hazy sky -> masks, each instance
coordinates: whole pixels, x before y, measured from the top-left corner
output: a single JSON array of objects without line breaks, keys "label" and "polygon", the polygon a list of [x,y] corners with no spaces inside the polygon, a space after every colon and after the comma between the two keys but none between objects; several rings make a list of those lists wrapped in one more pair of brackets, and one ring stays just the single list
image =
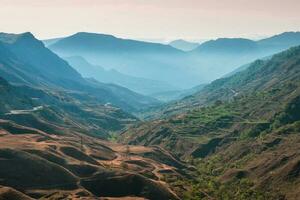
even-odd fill
[{"label": "hazy sky", "polygon": [[224,37],[254,37],[279,33],[285,31],[300,31],[300,0],[0,0],[0,31],[5,32],[23,32],[28,31],[32,32],[39,38],[51,38],[65,35],[69,35],[81,31],[107,33],[127,38],[135,38],[172,39],[176,38],[193,39]]}]

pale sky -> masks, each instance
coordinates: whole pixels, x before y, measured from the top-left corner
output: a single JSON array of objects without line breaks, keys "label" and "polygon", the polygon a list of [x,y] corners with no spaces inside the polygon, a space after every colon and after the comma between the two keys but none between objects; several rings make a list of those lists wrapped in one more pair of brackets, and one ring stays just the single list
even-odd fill
[{"label": "pale sky", "polygon": [[252,38],[271,35],[287,31],[300,31],[300,0],[0,0],[0,32],[13,32],[17,33],[30,31],[40,39],[53,38],[72,34],[80,31],[104,33],[111,34],[125,38],[131,38],[164,39],[168,40],[180,38],[192,40],[213,38],[220,37],[247,37]]}]

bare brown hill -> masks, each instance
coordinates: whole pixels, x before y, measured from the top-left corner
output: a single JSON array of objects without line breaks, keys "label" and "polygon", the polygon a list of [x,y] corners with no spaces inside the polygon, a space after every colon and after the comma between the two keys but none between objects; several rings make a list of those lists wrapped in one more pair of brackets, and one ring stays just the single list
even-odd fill
[{"label": "bare brown hill", "polygon": [[[0,198],[8,195],[13,196],[19,196],[24,199],[36,198],[49,199],[73,199],[86,197],[87,199],[105,197],[110,198],[115,197],[117,198],[134,199],[138,197],[148,199],[179,199],[176,194],[172,191],[167,183],[163,181],[164,171],[167,170],[177,177],[182,176],[178,172],[178,166],[180,162],[170,155],[159,148],[151,147],[121,145],[114,143],[75,133],[70,133],[63,135],[49,135],[44,132],[30,128],[10,123],[14,128],[10,127],[8,130],[2,127],[0,137],[0,185],[11,187],[23,193],[22,194],[12,189],[1,190]],[[155,160],[149,157],[145,156],[146,154],[159,155],[168,158],[164,161]]]}]

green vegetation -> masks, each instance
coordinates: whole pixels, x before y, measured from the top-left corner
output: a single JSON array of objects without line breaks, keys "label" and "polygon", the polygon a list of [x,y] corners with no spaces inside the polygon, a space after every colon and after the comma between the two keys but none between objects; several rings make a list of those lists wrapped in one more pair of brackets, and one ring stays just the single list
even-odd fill
[{"label": "green vegetation", "polygon": [[264,61],[257,61],[250,65],[248,69],[232,76],[215,81],[196,94],[181,101],[171,105],[165,111],[165,119],[146,122],[125,132],[121,137],[125,142],[148,145],[160,145],[182,158],[195,167],[196,171],[191,173],[192,180],[180,180],[172,185],[177,188],[185,188],[186,192],[183,198],[188,200],[209,199],[227,199],[246,200],[259,199],[266,200],[292,199],[299,190],[299,168],[300,122],[300,46],[274,56],[271,60]]}]

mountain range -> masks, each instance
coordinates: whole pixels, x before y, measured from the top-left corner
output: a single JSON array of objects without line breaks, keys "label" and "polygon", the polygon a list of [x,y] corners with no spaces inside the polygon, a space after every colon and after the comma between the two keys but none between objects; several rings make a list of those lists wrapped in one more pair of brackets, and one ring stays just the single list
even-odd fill
[{"label": "mountain range", "polygon": [[44,46],[42,42],[36,39],[31,33],[17,34],[12,34],[0,33],[0,59],[1,65],[0,72],[0,76],[5,78],[8,81],[14,84],[25,84],[29,86],[42,88],[46,87],[58,90],[66,90],[69,92],[91,94],[104,104],[109,103],[117,106],[129,111],[137,110],[148,105],[151,106],[160,103],[156,100],[131,91],[126,88],[112,84],[106,84],[94,81],[84,79],[80,74],[65,61]]},{"label": "mountain range", "polygon": [[[293,46],[300,44],[300,32],[286,32],[272,37],[257,41],[241,38],[222,38],[205,42],[194,49],[186,52],[167,45],[117,38],[111,35],[107,35],[81,32],[61,39],[47,46],[61,57],[73,57],[80,56],[93,65],[98,67],[100,66],[105,69],[113,69],[127,76],[123,78],[128,81],[128,75],[134,77],[129,82],[135,82],[137,78],[149,79],[145,83],[152,80],[159,81],[162,88],[157,86],[148,92],[149,84],[139,84],[140,89],[137,90],[132,84],[127,84],[128,88],[132,90],[141,92],[146,95],[164,92],[170,85],[174,90],[189,89],[200,84],[208,83],[227,74],[241,66],[260,58],[267,57]],[[100,81],[104,81],[103,77],[93,77]],[[119,81],[121,76],[118,76]]]},{"label": "mountain range", "polygon": [[124,74],[142,78],[165,82],[178,88],[190,87],[194,86],[198,82],[196,77],[189,69],[190,62],[186,61],[187,57],[185,52],[174,48],[168,45],[116,38],[115,36],[91,33],[78,33],[65,38],[64,38],[53,44],[48,46],[53,51],[62,57],[80,56],[86,59],[90,63],[94,65],[101,66],[106,69],[114,69]]},{"label": "mountain range", "polygon": [[286,32],[281,34],[264,39],[256,41],[251,40],[242,38],[221,38],[205,42],[195,49],[191,51],[191,56],[193,60],[197,60],[198,66],[201,67],[201,71],[208,77],[207,82],[219,78],[241,66],[249,63],[261,58],[267,57],[279,52],[300,44],[300,32]]},{"label": "mountain range", "polygon": [[[300,113],[300,49],[297,32],[289,32],[258,41],[239,38],[232,39],[226,38],[204,43],[193,50],[185,52],[166,45],[121,39],[108,35],[81,33],[44,42],[37,40],[31,33],[17,34],[0,33],[0,199],[16,200],[50,199],[149,200],[200,200],[225,199],[298,200],[300,195]],[[215,76],[219,78],[207,84],[198,84]],[[152,97],[163,99],[164,104]],[[212,72],[206,80],[207,70]],[[188,83],[182,82],[190,79]]]}]

